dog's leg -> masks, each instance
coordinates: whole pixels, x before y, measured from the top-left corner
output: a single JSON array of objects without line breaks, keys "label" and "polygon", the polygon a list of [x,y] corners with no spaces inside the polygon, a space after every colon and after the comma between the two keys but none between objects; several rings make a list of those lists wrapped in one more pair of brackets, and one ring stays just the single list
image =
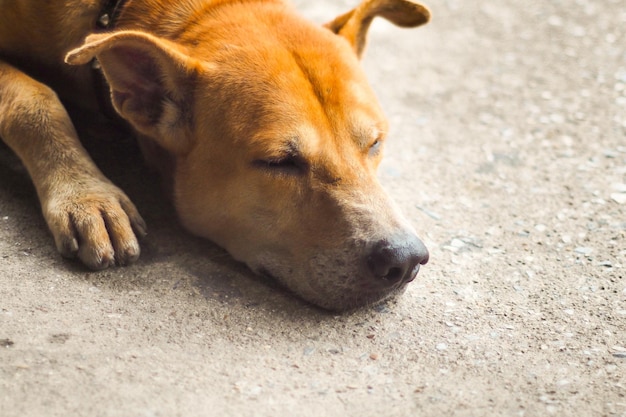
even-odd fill
[{"label": "dog's leg", "polygon": [[102,269],[116,263],[124,265],[137,260],[140,250],[136,235],[145,235],[145,224],[128,197],[99,171],[82,146],[66,111],[53,91],[10,65],[0,61],[0,136],[21,159],[29,172],[38,194],[45,219],[53,235],[59,252],[66,257],[78,257],[91,269]]}]

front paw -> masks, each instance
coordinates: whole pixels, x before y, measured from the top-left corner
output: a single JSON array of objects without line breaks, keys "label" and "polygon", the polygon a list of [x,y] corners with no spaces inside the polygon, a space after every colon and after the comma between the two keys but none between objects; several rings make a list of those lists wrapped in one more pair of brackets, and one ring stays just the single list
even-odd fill
[{"label": "front paw", "polygon": [[94,270],[105,269],[115,264],[124,265],[132,263],[138,259],[140,252],[137,236],[142,237],[146,235],[146,226],[133,203],[121,190],[108,182],[93,181],[88,185],[82,184],[78,185],[74,184],[52,193],[42,203],[44,216],[54,237],[57,248],[61,255],[68,258],[78,257],[85,265]]}]

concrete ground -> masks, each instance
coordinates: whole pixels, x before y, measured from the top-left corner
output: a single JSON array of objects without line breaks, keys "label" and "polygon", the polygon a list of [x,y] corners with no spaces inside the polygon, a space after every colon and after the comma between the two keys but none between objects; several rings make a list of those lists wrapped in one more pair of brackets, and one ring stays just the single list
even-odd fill
[{"label": "concrete ground", "polygon": [[[60,258],[41,218],[29,180],[5,148],[0,153],[0,416],[316,416],[626,416],[626,9],[622,0],[488,1],[430,0],[434,21],[425,28],[404,30],[376,21],[364,65],[392,123],[391,138],[379,176],[410,218],[431,250],[431,261],[403,296],[384,305],[339,316],[319,311],[253,275],[212,244],[192,238],[177,226],[152,174],[136,163],[137,154],[117,130],[95,121],[82,129],[85,137],[105,137],[92,147],[102,168],[135,200],[151,228],[138,265],[95,273]],[[351,0],[297,1],[297,8],[321,23],[357,3]]]}]

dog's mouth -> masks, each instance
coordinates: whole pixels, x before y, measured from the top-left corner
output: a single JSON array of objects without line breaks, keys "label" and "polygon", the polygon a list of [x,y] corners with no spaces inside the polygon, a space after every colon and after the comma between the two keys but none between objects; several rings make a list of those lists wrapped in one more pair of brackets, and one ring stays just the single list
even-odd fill
[{"label": "dog's mouth", "polygon": [[290,285],[290,280],[283,278],[279,275],[271,272],[269,268],[262,266],[253,269],[256,274],[261,277],[264,283],[274,288],[280,288],[297,297],[317,307],[334,312],[346,312],[360,308],[373,307],[385,302],[394,297],[403,293],[406,289],[409,283],[415,279],[419,271],[419,265],[412,271],[410,279],[400,282],[391,279],[387,281],[383,279],[377,282],[370,282],[369,280],[351,279],[347,276],[341,275],[337,277],[338,283],[350,281],[351,285],[337,285],[337,282],[324,283],[319,281],[314,283],[310,282],[305,287],[300,283]]},{"label": "dog's mouth", "polygon": [[415,280],[421,268],[428,260],[428,251],[417,237],[400,235],[396,240],[390,238],[380,239],[373,242],[357,239],[332,248],[313,248],[305,252],[310,255],[291,253],[283,247],[258,253],[246,262],[249,268],[274,286],[278,284],[305,301],[327,310],[342,312],[379,303],[405,291],[408,284]]}]

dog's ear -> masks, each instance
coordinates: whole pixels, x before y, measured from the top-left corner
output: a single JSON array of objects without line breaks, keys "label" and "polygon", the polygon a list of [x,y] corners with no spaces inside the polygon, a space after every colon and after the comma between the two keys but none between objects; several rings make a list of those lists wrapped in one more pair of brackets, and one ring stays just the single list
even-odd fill
[{"label": "dog's ear", "polygon": [[168,41],[143,32],[135,31],[121,31],[116,33],[90,35],[82,46],[68,53],[66,57],[66,62],[73,65],[87,64],[96,58],[110,86],[112,103],[116,111],[140,133],[155,139],[166,149],[175,153],[184,151],[189,145],[190,135],[186,134],[189,123],[193,91],[192,84],[202,64],[183,53],[180,48]]},{"label": "dog's ear", "polygon": [[324,26],[335,33],[344,37],[351,43],[358,57],[361,57],[366,44],[367,33],[371,23],[375,17],[380,16],[400,27],[416,27],[427,23],[430,19],[430,13],[429,9],[418,3],[407,0],[363,0],[359,6],[347,13],[339,16]]}]

